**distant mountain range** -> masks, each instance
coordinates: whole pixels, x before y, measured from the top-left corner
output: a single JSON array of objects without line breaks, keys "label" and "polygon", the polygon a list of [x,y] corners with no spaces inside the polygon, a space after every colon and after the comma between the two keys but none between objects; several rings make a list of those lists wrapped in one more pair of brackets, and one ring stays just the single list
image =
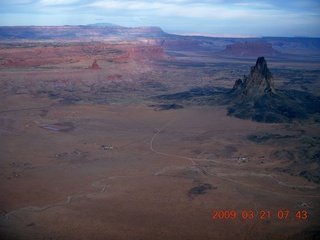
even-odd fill
[{"label": "distant mountain range", "polygon": [[92,24],[88,24],[85,26],[95,27],[97,27],[102,26],[100,27],[107,26],[119,27],[121,26],[111,23],[94,23]]}]

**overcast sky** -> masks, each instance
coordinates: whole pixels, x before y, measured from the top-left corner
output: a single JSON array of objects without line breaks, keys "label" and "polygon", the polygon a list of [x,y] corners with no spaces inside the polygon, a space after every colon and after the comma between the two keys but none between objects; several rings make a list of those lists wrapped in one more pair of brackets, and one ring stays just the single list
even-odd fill
[{"label": "overcast sky", "polygon": [[115,24],[128,27],[145,26],[159,26],[165,31],[169,32],[192,33],[219,34],[254,36],[313,36],[320,37],[320,0],[229,0],[139,0],[135,1],[127,0],[2,0],[0,4],[0,25],[4,26],[27,25],[83,25],[102,22]]}]

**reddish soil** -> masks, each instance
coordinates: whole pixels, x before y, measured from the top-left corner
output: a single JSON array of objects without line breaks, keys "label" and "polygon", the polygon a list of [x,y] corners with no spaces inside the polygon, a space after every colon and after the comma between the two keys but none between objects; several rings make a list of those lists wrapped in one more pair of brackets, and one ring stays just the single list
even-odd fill
[{"label": "reddish soil", "polygon": [[[319,167],[318,162],[311,163],[310,150],[316,154],[319,138],[319,123],[312,121],[274,124],[260,123],[226,116],[226,105],[208,104],[216,102],[212,96],[206,96],[196,101],[187,100],[179,102],[168,100],[165,106],[180,106],[173,108],[159,108],[163,103],[154,96],[179,93],[195,88],[223,87],[231,89],[235,80],[247,73],[255,60],[251,58],[230,58],[208,52],[184,51],[174,52],[178,57],[170,59],[165,56],[161,46],[147,46],[135,44],[86,44],[74,43],[69,45],[45,46],[41,43],[31,48],[14,46],[1,49],[0,96],[0,170],[0,238],[5,239],[158,239],[305,239],[319,235],[320,185],[296,174],[307,168],[311,170]],[[267,59],[276,86],[318,92],[319,66],[315,60],[304,56],[300,63],[295,59]],[[96,71],[90,70],[95,59],[101,69]],[[227,211],[238,214],[234,219],[226,217]],[[213,211],[222,211],[218,218]]]},{"label": "reddish soil", "polygon": [[87,45],[80,44],[71,46],[47,46],[27,48],[2,49],[1,52],[2,59],[0,62],[0,68],[21,67],[39,67],[45,65],[59,65],[69,63],[75,63],[88,60],[95,58],[100,61],[119,62],[126,62],[132,59],[136,60],[159,59],[165,58],[162,46],[152,46],[148,45],[142,46],[131,44],[124,45],[102,44],[85,44]]},{"label": "reddish soil", "polygon": [[[287,163],[267,157],[274,151],[274,146],[254,146],[244,137],[257,131],[287,133],[282,126],[257,123],[226,117],[224,108],[195,107],[176,111],[156,111],[144,106],[111,107],[87,105],[77,106],[51,106],[44,117],[40,117],[41,110],[28,110],[5,114],[13,120],[10,128],[1,132],[2,160],[1,165],[3,170],[1,179],[2,193],[1,200],[2,212],[8,220],[1,220],[2,231],[8,239],[62,239],[77,239],[82,238],[107,239],[210,239],[214,238],[229,239],[236,236],[247,239],[280,239],[296,233],[316,222],[319,206],[315,192],[318,186],[305,180],[271,170]],[[73,122],[75,128],[69,132],[56,131],[40,128],[39,125],[58,122]],[[214,210],[237,211],[237,219],[212,219]],[[243,210],[254,211],[257,218],[251,220],[242,218]],[[212,187],[201,194],[190,190],[209,183]],[[297,219],[294,214],[301,210],[306,210],[309,216],[308,220]],[[277,213],[283,210],[290,210],[290,217],[286,219],[279,219]],[[261,217],[261,211],[270,211],[270,217]],[[103,145],[111,145],[113,150],[104,150]],[[243,162],[238,161],[239,156],[245,158]]]}]

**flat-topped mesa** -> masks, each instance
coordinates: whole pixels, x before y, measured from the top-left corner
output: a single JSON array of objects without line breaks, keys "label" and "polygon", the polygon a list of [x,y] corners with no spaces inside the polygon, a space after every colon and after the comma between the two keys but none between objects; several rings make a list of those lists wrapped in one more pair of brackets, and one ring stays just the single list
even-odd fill
[{"label": "flat-topped mesa", "polygon": [[251,68],[251,71],[249,77],[245,76],[243,80],[239,79],[236,81],[233,87],[233,92],[240,92],[246,96],[251,97],[260,96],[264,94],[266,94],[270,95],[275,92],[274,87],[274,82],[273,77],[270,71],[267,66],[267,63],[264,57],[259,57],[256,62],[255,66]]},{"label": "flat-topped mesa", "polygon": [[74,40],[84,42],[98,41],[107,39],[112,40],[116,42],[127,41],[136,41],[142,37],[157,38],[161,38],[167,35],[160,27],[138,27],[132,28],[117,26],[16,26],[12,27],[0,26],[0,40],[13,40],[22,41],[26,39],[31,40],[39,40],[43,41],[58,40]]},{"label": "flat-topped mesa", "polygon": [[254,42],[244,42],[236,43],[229,45],[225,46],[227,48],[220,52],[220,53],[224,55],[241,56],[250,56],[254,57],[263,55],[266,56],[276,55],[281,54],[281,53],[273,48],[272,44],[267,42],[261,41],[262,42],[256,41]]}]

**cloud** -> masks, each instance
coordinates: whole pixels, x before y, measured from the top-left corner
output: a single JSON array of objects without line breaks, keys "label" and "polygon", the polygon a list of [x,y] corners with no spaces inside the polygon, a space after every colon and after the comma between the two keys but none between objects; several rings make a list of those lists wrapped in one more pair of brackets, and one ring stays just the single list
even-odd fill
[{"label": "cloud", "polygon": [[99,9],[110,10],[118,9],[127,10],[146,10],[159,9],[170,6],[174,6],[173,5],[168,3],[169,4],[159,2],[155,2],[135,1],[125,1],[127,0],[121,1],[111,0],[109,1],[98,1],[85,5],[89,7],[101,8]]},{"label": "cloud", "polygon": [[[215,19],[219,20],[242,19],[263,19],[277,17],[275,18],[284,17],[289,11],[285,8],[279,8],[276,4],[277,1],[251,1],[249,0],[241,2],[232,0],[213,0],[208,1],[204,0],[195,1],[185,0],[181,0],[147,1],[136,1],[124,0],[120,1],[112,0],[98,0],[86,5],[86,7],[95,8],[99,12],[105,11],[109,12],[121,10],[125,14],[143,13],[145,15],[152,15],[155,17],[166,17],[171,16],[191,18]],[[300,12],[300,16],[307,13],[304,12]],[[299,17],[299,14],[294,15]]]},{"label": "cloud", "polygon": [[[152,13],[153,16],[167,17],[165,16],[177,16],[191,18],[211,18],[218,19],[233,18],[237,18],[242,17],[250,13],[246,11],[236,8],[230,8],[216,4],[211,3],[209,4],[205,1],[192,2],[192,4],[186,4],[191,2],[186,0],[166,1],[160,1],[151,3],[146,1],[118,1],[113,0],[109,1],[98,1],[88,4],[87,7],[93,7],[98,8],[105,11],[122,10],[123,12],[130,11],[135,11],[139,12],[146,11],[152,11],[150,12],[145,12],[146,16]],[[215,2],[221,2],[220,0],[218,1],[212,1]]]},{"label": "cloud", "polygon": [[25,4],[29,4],[35,1],[29,0],[12,0],[10,1],[3,2],[1,3],[2,7],[4,5],[16,5]]},{"label": "cloud", "polygon": [[55,5],[66,5],[79,3],[79,0],[41,0],[37,3],[40,5],[46,6]]}]

